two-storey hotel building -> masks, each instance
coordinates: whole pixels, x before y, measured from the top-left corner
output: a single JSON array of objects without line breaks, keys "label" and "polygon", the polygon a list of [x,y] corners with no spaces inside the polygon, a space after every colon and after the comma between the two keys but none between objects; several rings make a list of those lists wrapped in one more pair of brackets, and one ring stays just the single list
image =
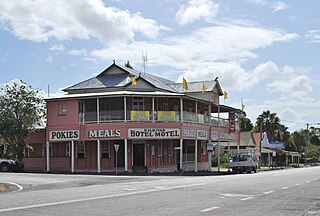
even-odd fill
[{"label": "two-storey hotel building", "polygon": [[[34,142],[30,138],[30,143],[35,152],[25,157],[26,170],[41,170],[49,172],[94,172],[98,173],[109,172],[136,172],[140,171],[151,172],[197,171],[210,169],[211,148],[219,146],[220,142],[239,142],[239,128],[235,116],[240,110],[220,104],[219,98],[224,94],[217,79],[200,82],[176,83],[166,79],[147,73],[140,72],[131,68],[114,63],[97,76],[64,89],[65,95],[46,98],[47,108],[47,115],[46,128],[40,131],[41,139]],[[229,118],[224,119],[219,115],[224,112]]]}]

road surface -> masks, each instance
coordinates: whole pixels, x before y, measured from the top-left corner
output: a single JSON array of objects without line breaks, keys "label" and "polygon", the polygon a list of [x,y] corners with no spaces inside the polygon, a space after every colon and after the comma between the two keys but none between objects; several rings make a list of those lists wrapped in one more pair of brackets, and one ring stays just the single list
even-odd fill
[{"label": "road surface", "polygon": [[261,216],[290,215],[320,215],[320,167],[310,167],[308,168],[294,168],[250,174],[212,176],[127,176],[81,175],[34,174],[22,173],[0,173],[0,182],[11,184],[15,192],[0,193],[0,215],[69,215],[135,215],[139,216],[162,215],[247,215]]}]

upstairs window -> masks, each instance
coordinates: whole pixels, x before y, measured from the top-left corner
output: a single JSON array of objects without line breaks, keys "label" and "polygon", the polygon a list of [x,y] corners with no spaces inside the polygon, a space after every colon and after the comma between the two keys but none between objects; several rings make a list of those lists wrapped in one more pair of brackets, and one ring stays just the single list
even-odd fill
[{"label": "upstairs window", "polygon": [[134,97],[133,100],[133,110],[140,110],[140,111],[144,110],[144,101],[142,97]]},{"label": "upstairs window", "polygon": [[169,104],[168,106],[169,102],[168,104],[168,98],[163,98],[163,111],[168,111],[169,109]]},{"label": "upstairs window", "polygon": [[66,104],[58,104],[58,114],[59,116],[63,116],[67,114],[67,109]]}]

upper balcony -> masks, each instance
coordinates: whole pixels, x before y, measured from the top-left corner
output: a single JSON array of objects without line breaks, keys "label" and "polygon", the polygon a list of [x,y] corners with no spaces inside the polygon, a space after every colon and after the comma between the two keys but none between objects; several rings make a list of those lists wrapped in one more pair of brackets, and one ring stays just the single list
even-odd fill
[{"label": "upper balcony", "polygon": [[[132,98],[107,98],[93,99],[79,100],[79,107],[78,118],[79,124],[100,124],[118,122],[141,122],[164,123],[186,123],[204,125],[216,127],[219,127],[219,118],[209,115],[210,108],[209,104],[186,100],[181,103],[180,99],[170,98],[172,99],[164,98],[156,98],[156,100],[149,98],[140,98],[134,97]],[[227,128],[229,127],[229,120],[227,119],[220,118],[220,127]],[[181,107],[184,111],[180,111]]]}]

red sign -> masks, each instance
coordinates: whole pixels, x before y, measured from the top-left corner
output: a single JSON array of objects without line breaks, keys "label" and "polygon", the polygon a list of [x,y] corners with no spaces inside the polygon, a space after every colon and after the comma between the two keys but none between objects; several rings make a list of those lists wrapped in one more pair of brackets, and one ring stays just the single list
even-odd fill
[{"label": "red sign", "polygon": [[230,134],[231,132],[235,132],[235,113],[233,112],[229,112],[229,130]]}]

